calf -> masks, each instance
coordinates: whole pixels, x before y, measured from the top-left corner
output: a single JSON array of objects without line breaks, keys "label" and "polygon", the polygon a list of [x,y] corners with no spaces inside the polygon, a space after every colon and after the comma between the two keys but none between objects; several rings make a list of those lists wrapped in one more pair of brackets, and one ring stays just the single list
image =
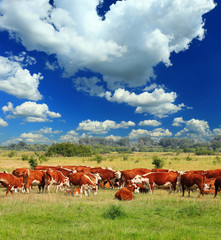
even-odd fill
[{"label": "calf", "polygon": [[0,185],[1,185],[6,188],[7,188],[6,195],[7,196],[9,191],[10,191],[12,195],[14,190],[15,192],[17,189],[22,190],[23,186],[23,179],[18,177],[15,177],[14,175],[3,172],[4,173],[0,173]]},{"label": "calf", "polygon": [[181,187],[182,187],[183,195],[181,196],[184,196],[185,189],[188,189],[188,196],[190,196],[190,192],[191,188],[195,185],[200,189],[200,192],[203,196],[204,194],[204,184],[205,176],[204,176],[200,174],[182,174],[180,179]]}]

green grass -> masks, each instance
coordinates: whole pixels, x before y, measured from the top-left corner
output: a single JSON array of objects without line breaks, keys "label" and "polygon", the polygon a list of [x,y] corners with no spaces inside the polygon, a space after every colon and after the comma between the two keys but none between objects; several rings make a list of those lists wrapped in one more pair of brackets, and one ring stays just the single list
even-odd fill
[{"label": "green grass", "polygon": [[7,198],[3,197],[5,192],[1,191],[0,216],[0,239],[58,239],[102,239],[106,240],[111,239],[212,239],[220,239],[221,230],[220,226],[221,222],[221,215],[220,208],[221,198],[213,199],[213,196],[209,195],[202,198],[197,198],[198,193],[193,193],[190,198],[186,197],[182,198],[180,193],[168,195],[167,191],[157,190],[152,194],[135,194],[135,200],[128,202],[121,202],[113,198],[116,190],[99,190],[98,195],[89,197],[83,196],[82,198],[69,196],[63,193],[39,194],[35,191],[29,194],[18,194]]}]

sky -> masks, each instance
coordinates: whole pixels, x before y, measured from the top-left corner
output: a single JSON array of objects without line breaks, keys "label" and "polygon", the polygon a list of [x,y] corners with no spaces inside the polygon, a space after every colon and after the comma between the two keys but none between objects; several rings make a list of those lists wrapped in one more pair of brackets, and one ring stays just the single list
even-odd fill
[{"label": "sky", "polygon": [[21,141],[31,144],[35,143],[76,142],[83,137],[104,137],[116,140],[122,137],[129,137],[132,142],[145,135],[157,141],[165,137],[189,138],[199,142],[209,141],[216,136],[221,134],[221,18],[221,8],[218,0],[124,0],[120,1],[108,0],[0,0],[0,145],[7,145]]}]

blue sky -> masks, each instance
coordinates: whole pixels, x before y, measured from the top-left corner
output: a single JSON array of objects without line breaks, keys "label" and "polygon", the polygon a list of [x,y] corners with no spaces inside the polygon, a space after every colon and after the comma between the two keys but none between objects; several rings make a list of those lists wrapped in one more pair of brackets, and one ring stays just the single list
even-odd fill
[{"label": "blue sky", "polygon": [[221,80],[221,37],[220,24],[221,8],[218,1],[206,0],[187,0],[183,2],[176,0],[129,0],[125,1],[89,0],[65,0],[61,1],[33,0],[0,0],[0,144],[5,145],[22,141],[29,143],[48,143],[69,141],[75,142],[84,137],[104,137],[116,139],[127,136],[133,141],[142,136],[147,136],[157,140],[163,137],[185,137],[199,141],[208,141],[221,133]]}]

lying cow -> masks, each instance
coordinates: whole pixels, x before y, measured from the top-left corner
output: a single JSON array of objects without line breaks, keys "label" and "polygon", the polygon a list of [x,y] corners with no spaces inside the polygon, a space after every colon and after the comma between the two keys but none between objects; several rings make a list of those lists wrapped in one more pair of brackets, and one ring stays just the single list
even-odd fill
[{"label": "lying cow", "polygon": [[6,195],[7,197],[9,190],[13,195],[13,191],[20,190],[24,189],[23,188],[23,179],[18,177],[15,177],[14,175],[3,172],[1,173],[0,174],[0,185],[1,185],[6,188],[7,188]]},{"label": "lying cow", "polygon": [[128,186],[123,188],[120,190],[115,194],[115,198],[119,199],[120,200],[127,201],[132,200],[134,199],[133,192],[139,192],[139,188],[134,184],[132,185],[128,185]]}]

